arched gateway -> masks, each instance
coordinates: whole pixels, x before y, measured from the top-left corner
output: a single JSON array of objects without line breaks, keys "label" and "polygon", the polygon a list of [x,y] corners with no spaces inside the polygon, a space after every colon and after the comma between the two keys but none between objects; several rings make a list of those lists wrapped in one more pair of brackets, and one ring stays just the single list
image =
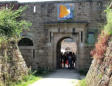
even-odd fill
[{"label": "arched gateway", "polygon": [[[71,37],[64,37],[60,39],[57,44],[56,51],[56,66],[57,70],[59,68],[65,68],[65,63],[66,63],[68,59],[67,60],[67,56],[64,57],[65,53],[67,53],[71,52],[77,54],[77,43],[75,38],[75,40]],[[63,67],[62,65],[63,63]]]},{"label": "arched gateway", "polygon": [[84,53],[85,53],[84,50],[84,45],[83,47],[85,38],[85,33],[87,28],[86,27],[87,23],[81,23],[83,24],[79,23],[78,24],[75,22],[73,23],[68,23],[70,24],[66,23],[60,23],[50,24],[46,24],[46,30],[47,28],[50,35],[49,46],[49,57],[48,62],[49,66],[51,69],[55,69],[59,68],[59,60],[58,55],[60,51],[60,45],[61,47],[60,43],[63,39],[67,38],[71,38],[76,41],[77,47],[77,59],[76,68],[78,69],[82,68],[80,69],[83,69],[85,64],[87,65],[87,63]]}]

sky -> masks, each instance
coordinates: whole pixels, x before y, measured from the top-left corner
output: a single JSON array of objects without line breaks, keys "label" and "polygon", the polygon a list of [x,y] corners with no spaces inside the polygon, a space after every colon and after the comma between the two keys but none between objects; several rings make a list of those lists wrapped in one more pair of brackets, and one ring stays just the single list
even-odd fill
[{"label": "sky", "polygon": [[[38,2],[51,1],[70,1],[68,0],[0,0],[1,1],[12,1],[25,2]],[[73,0],[69,0],[71,1]]]}]

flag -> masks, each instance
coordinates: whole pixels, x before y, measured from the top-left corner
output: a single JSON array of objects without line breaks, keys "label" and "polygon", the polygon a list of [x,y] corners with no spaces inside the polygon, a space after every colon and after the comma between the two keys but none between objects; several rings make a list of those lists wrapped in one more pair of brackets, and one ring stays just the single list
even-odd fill
[{"label": "flag", "polygon": [[58,12],[57,10],[58,14],[58,20],[62,20],[73,19],[74,15],[74,5],[72,4],[59,4],[57,8]]}]

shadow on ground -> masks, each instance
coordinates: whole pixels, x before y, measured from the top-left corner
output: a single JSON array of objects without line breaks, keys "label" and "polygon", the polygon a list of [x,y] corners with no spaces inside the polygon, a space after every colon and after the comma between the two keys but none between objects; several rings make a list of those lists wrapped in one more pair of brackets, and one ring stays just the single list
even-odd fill
[{"label": "shadow on ground", "polygon": [[85,77],[84,75],[80,75],[80,73],[79,73],[75,70],[71,69],[73,70],[67,69],[61,69],[57,70],[54,72],[44,77],[46,78],[50,77],[48,78],[57,78],[70,79],[79,79],[79,80]]}]

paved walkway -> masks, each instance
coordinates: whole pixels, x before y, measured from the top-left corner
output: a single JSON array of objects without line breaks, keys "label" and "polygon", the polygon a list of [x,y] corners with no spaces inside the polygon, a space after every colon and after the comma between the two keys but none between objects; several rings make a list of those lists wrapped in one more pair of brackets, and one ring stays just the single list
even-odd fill
[{"label": "paved walkway", "polygon": [[63,69],[64,70],[60,69],[62,70],[57,70],[57,71],[51,74],[36,82],[31,85],[28,86],[76,86],[72,84],[74,83],[73,82],[75,82],[75,84],[77,84],[79,79],[82,79],[84,77],[79,75],[81,74],[79,74],[73,70],[69,70],[65,69],[67,70]]}]

